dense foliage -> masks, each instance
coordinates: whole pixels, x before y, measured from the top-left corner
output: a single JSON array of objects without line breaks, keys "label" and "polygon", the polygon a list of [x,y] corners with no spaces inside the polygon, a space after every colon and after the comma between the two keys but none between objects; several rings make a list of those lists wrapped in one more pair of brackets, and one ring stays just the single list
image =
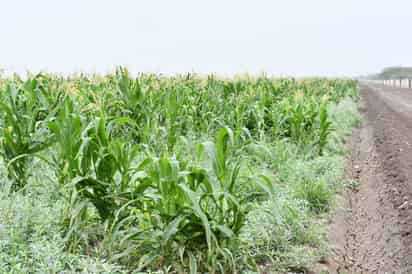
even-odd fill
[{"label": "dense foliage", "polygon": [[[309,79],[304,80],[243,77],[228,80],[213,76],[203,77],[190,74],[172,77],[144,74],[132,79],[125,69],[119,68],[114,74],[103,76],[80,75],[67,77],[46,74],[30,75],[24,80],[17,76],[1,79],[0,108],[0,152],[8,178],[3,184],[10,186],[6,196],[30,199],[34,196],[47,197],[45,208],[56,207],[54,223],[59,237],[60,251],[105,261],[113,267],[109,272],[140,271],[231,273],[258,270],[265,266],[285,261],[286,244],[316,245],[311,218],[329,209],[334,189],[331,183],[327,165],[333,164],[333,156],[339,154],[333,144],[340,141],[344,134],[337,127],[350,128],[356,119],[336,124],[343,114],[333,110],[341,108],[343,102],[357,98],[356,81],[346,80]],[[310,163],[314,168],[303,167],[301,173],[285,167],[293,161],[294,165]],[[66,271],[82,271],[66,262],[58,266]],[[4,269],[11,271],[13,263],[6,263],[0,258]],[[312,175],[305,176],[304,171],[321,168]],[[259,232],[269,220],[271,227]],[[295,177],[293,187],[288,186],[291,179]],[[8,222],[3,215],[0,225]],[[34,210],[44,210],[43,205]]]}]

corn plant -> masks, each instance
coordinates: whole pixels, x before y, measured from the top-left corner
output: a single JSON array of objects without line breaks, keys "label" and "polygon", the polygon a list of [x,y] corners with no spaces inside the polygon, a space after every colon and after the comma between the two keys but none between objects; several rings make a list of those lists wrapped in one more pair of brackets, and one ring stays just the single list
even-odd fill
[{"label": "corn plant", "polygon": [[34,157],[38,157],[43,158],[38,154],[45,149],[51,144],[45,122],[52,117],[58,111],[60,98],[58,92],[55,96],[45,89],[48,88],[41,85],[41,74],[35,78],[29,79],[23,83],[13,82],[7,85],[0,98],[1,122],[1,137],[0,142],[1,150],[1,155],[7,166],[9,178],[15,182],[14,188],[19,189],[25,186],[27,179],[30,160]]},{"label": "corn plant", "polygon": [[327,98],[323,98],[322,101],[323,101],[319,109],[319,120],[318,139],[316,143],[318,147],[318,151],[319,155],[323,155],[324,149],[327,144],[329,135],[332,130],[331,126],[332,124],[329,118],[327,111],[327,104],[326,102]]}]

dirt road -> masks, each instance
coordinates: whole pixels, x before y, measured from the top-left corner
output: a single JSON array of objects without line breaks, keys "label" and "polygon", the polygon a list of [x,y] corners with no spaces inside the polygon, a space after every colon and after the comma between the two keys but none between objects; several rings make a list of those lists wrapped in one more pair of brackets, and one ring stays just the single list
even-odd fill
[{"label": "dirt road", "polygon": [[347,171],[348,177],[353,180],[353,189],[348,191],[341,197],[339,202],[341,206],[335,215],[329,229],[329,240],[332,247],[332,256],[326,260],[325,265],[330,273],[412,273],[412,89],[401,89],[361,84],[361,109],[363,117],[362,126],[354,132],[350,145],[352,152],[352,157],[348,162]]}]

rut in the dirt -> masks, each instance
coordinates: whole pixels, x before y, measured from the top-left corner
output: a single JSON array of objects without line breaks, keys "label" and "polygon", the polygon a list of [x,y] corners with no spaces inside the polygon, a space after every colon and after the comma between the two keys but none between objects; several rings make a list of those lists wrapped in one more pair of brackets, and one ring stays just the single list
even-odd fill
[{"label": "rut in the dirt", "polygon": [[349,144],[352,153],[347,165],[347,177],[357,182],[357,186],[353,190],[349,190],[341,197],[340,208],[336,213],[329,228],[329,240],[331,244],[332,256],[327,260],[326,267],[330,273],[412,273],[412,132],[412,90],[405,89],[401,90],[363,85],[361,89],[361,108],[363,119],[361,128],[355,131]]}]

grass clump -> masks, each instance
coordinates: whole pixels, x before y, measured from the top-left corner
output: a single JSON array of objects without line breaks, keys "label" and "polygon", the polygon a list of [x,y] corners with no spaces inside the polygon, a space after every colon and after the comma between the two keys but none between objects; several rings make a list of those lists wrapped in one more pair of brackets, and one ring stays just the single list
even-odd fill
[{"label": "grass clump", "polygon": [[[61,213],[65,205],[64,200],[55,200],[44,192],[40,194],[35,192],[32,193],[29,188],[25,194],[18,192],[11,192],[11,184],[3,181],[0,188],[0,269],[2,273],[98,273],[126,273],[123,268],[117,265],[105,262],[105,260],[83,254],[74,254],[66,251],[66,243],[61,233],[59,221]],[[47,186],[41,186],[44,190]]]}]

